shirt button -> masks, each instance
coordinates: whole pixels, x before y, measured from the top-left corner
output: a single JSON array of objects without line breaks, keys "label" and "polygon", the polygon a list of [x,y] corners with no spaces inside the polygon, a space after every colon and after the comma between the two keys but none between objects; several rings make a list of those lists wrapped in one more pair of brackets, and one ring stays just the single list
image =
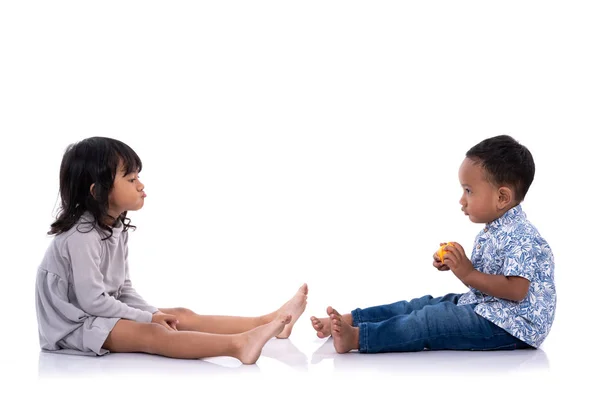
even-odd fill
[{"label": "shirt button", "polygon": [[487,233],[488,232],[488,228],[485,228],[484,231],[485,232]]},{"label": "shirt button", "polygon": [[480,249],[481,247],[481,246],[479,243],[477,246],[477,249]]}]

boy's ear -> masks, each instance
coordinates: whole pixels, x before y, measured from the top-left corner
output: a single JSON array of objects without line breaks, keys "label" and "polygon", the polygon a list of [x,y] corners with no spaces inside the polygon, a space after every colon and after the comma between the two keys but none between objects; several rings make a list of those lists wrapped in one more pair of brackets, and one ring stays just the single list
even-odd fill
[{"label": "boy's ear", "polygon": [[506,208],[509,204],[511,204],[514,198],[514,194],[511,188],[504,186],[503,186],[498,189],[498,209],[502,209]]}]

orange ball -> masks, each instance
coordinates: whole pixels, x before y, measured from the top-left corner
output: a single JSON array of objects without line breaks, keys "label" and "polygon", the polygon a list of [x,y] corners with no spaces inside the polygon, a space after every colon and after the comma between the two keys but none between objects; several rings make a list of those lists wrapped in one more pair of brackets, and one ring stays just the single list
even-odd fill
[{"label": "orange ball", "polygon": [[448,251],[445,250],[446,245],[447,246],[451,246],[455,247],[453,243],[452,242],[448,242],[447,244],[440,246],[440,247],[437,252],[437,254],[441,262],[445,261],[444,260],[444,256]]}]

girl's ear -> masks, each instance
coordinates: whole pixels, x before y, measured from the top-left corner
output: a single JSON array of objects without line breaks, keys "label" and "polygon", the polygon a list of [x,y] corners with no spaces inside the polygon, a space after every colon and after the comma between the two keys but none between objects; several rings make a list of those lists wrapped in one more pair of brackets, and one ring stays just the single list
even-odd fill
[{"label": "girl's ear", "polygon": [[90,187],[90,194],[93,195],[91,196],[95,198],[95,194],[94,190],[95,184],[94,182]]},{"label": "girl's ear", "polygon": [[499,209],[503,209],[510,205],[514,198],[513,190],[508,187],[504,186],[498,189],[498,207]]}]

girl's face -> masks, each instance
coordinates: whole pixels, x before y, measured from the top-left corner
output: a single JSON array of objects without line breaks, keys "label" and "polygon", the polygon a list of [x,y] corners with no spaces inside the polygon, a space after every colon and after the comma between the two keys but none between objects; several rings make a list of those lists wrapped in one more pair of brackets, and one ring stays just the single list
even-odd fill
[{"label": "girl's face", "polygon": [[504,206],[499,188],[489,182],[482,167],[474,162],[469,158],[465,158],[459,169],[459,180],[463,189],[463,193],[460,199],[461,209],[469,218],[473,223],[488,223],[493,221],[502,215]]},{"label": "girl's face", "polygon": [[116,217],[126,211],[133,211],[141,209],[144,204],[144,199],[146,195],[143,190],[144,186],[139,179],[139,176],[137,172],[133,172],[127,175],[123,175],[126,173],[121,162],[113,184],[113,187],[109,195],[109,215]]}]

